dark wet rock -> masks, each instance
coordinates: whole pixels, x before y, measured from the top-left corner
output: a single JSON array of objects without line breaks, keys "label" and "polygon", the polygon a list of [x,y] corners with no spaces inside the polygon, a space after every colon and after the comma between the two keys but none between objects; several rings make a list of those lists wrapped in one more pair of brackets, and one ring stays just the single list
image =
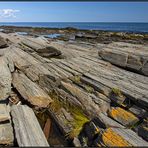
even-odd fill
[{"label": "dark wet rock", "polygon": [[135,105],[133,105],[133,106],[129,108],[129,112],[130,111],[138,117],[140,118],[144,118],[148,116],[148,112],[146,110],[139,107]]},{"label": "dark wet rock", "polygon": [[44,57],[50,58],[49,57],[57,56],[61,55],[61,52],[55,48],[50,46],[47,47],[43,49],[40,49],[36,52],[40,53],[38,54]]},{"label": "dark wet rock", "polygon": [[[97,136],[100,131],[99,127],[97,127],[93,121],[90,122],[85,124],[82,132],[84,132],[85,136],[85,138],[86,136],[88,140],[87,141],[87,145],[91,146],[94,140]],[[83,138],[82,136],[81,139]]]},{"label": "dark wet rock", "polygon": [[0,48],[4,48],[8,47],[6,40],[0,36]]},{"label": "dark wet rock", "polygon": [[60,51],[54,47],[48,45],[48,43],[43,37],[41,38],[35,38],[37,39],[32,38],[28,39],[29,38],[25,38],[21,41],[22,43],[23,44],[31,48],[35,51],[40,55],[44,57],[50,58],[49,57],[57,56],[61,55],[61,51]]},{"label": "dark wet rock", "polygon": [[134,129],[138,135],[144,139],[144,140],[148,141],[148,118],[145,118],[147,119],[143,119],[145,120],[139,125],[134,128]]}]

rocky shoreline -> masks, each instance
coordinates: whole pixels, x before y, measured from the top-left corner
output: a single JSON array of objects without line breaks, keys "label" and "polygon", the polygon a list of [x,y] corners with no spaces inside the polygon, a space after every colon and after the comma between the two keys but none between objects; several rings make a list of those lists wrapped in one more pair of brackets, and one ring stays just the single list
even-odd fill
[{"label": "rocky shoreline", "polygon": [[[5,146],[74,146],[78,147],[89,146],[148,146],[148,68],[148,34],[139,34],[115,32],[96,31],[80,30],[72,28],[62,29],[52,29],[38,28],[2,26],[0,28],[5,30],[0,32],[0,124],[0,145]],[[49,38],[42,36],[49,34],[57,33],[62,35],[56,38]],[[16,32],[27,32],[27,35],[21,35]]]}]

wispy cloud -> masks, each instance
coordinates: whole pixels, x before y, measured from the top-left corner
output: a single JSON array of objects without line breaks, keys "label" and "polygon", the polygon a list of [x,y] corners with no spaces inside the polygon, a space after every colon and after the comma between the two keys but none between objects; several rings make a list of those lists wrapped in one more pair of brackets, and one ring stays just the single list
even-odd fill
[{"label": "wispy cloud", "polygon": [[7,18],[15,18],[17,16],[15,14],[18,12],[20,12],[20,10],[12,9],[0,9],[0,17]]}]

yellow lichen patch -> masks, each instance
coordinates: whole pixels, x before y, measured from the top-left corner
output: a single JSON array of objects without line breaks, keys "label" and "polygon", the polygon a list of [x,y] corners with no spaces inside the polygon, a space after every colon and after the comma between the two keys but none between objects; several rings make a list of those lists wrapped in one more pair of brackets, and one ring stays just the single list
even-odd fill
[{"label": "yellow lichen patch", "polygon": [[118,147],[119,146],[120,147],[131,146],[129,142],[128,144],[128,141],[127,141],[122,137],[118,134],[114,132],[111,128],[108,128],[102,135],[102,139],[103,143],[107,146],[114,146]]},{"label": "yellow lichen patch", "polygon": [[109,112],[109,116],[121,123],[121,124],[125,125],[129,126],[127,125],[132,125],[139,121],[137,117],[133,114],[119,107],[115,107],[117,108],[112,108]]}]

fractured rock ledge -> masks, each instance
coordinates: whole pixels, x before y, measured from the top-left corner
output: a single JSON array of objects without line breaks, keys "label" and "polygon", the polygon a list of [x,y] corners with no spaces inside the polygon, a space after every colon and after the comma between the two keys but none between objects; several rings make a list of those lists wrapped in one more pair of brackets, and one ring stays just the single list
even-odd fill
[{"label": "fractured rock ledge", "polygon": [[148,76],[148,51],[147,47],[146,47],[142,45],[134,45],[129,43],[119,42],[115,43],[117,42],[110,44],[106,47],[99,51],[99,56],[103,59],[107,61],[111,62],[111,63],[124,68],[128,68],[129,69]]},{"label": "fractured rock ledge", "polygon": [[[73,146],[131,146],[148,146],[147,134],[148,92],[148,78],[145,74],[141,72],[147,61],[147,49],[142,45],[138,45],[116,42],[108,44],[88,44],[87,42],[48,40],[48,38],[40,37],[37,38],[15,34],[10,34],[0,33],[4,39],[9,38],[9,47],[3,49],[3,54],[0,58],[0,136],[0,145],[25,146]],[[10,129],[9,133],[6,129],[8,125]],[[138,65],[139,62],[145,62],[141,65]],[[63,137],[58,137],[59,133]],[[8,114],[10,109],[11,116]],[[58,55],[62,54],[62,58]],[[97,55],[99,51],[100,56]],[[66,140],[67,145],[64,144]],[[50,144],[50,142],[55,144]]]}]

